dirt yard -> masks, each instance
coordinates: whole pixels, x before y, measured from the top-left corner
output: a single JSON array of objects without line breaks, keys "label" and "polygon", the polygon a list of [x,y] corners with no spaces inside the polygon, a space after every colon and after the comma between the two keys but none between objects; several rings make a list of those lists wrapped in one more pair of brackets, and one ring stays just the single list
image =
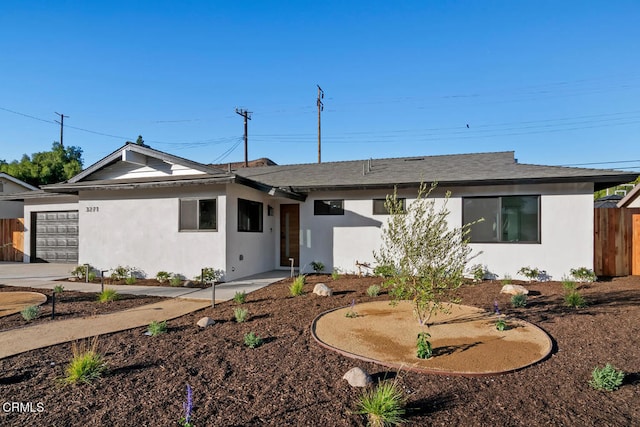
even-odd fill
[{"label": "dirt yard", "polygon": [[[186,383],[193,388],[193,421],[196,426],[294,425],[299,426],[364,426],[366,419],[353,413],[361,390],[351,388],[341,377],[349,369],[358,365],[379,379],[395,377],[407,397],[407,425],[477,426],[640,425],[640,324],[640,278],[628,278],[591,284],[581,289],[590,306],[577,310],[563,306],[561,283],[554,282],[529,285],[532,295],[526,308],[509,309],[509,296],[499,294],[501,283],[486,282],[461,288],[462,303],[491,311],[496,298],[503,312],[536,324],[551,336],[555,344],[550,358],[515,373],[485,378],[451,377],[390,370],[376,364],[352,360],[319,346],[310,335],[310,324],[318,314],[335,307],[374,300],[366,295],[366,288],[381,279],[347,277],[334,282],[330,277],[310,276],[304,297],[288,297],[288,283],[279,283],[250,294],[245,305],[251,316],[247,323],[237,324],[233,321],[233,302],[218,305],[169,322],[169,333],[156,337],[143,336],[146,327],[102,337],[99,341],[111,371],[93,385],[61,387],[58,381],[71,354],[69,343],[0,360],[0,402],[23,402],[42,403],[42,412],[0,412],[0,425],[176,425],[182,414]],[[587,384],[594,367],[610,363],[628,373],[624,387],[612,393],[595,391]],[[255,350],[243,346],[243,335],[251,330],[265,339],[265,344]],[[314,283],[322,280],[335,290],[334,297],[320,297],[310,294]],[[211,316],[218,323],[203,330],[194,325],[201,316]]]}]

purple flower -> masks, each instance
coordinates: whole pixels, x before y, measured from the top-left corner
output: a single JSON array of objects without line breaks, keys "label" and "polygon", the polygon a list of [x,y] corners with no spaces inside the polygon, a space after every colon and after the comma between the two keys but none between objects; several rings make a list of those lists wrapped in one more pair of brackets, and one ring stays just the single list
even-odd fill
[{"label": "purple flower", "polygon": [[498,304],[497,300],[494,300],[494,310],[495,314],[500,315],[499,305]]},{"label": "purple flower", "polygon": [[192,394],[192,390],[189,384],[188,383],[186,387],[187,389],[187,399],[185,403],[183,404],[183,408],[185,412],[184,421],[184,425],[190,425],[191,415],[193,405]]}]

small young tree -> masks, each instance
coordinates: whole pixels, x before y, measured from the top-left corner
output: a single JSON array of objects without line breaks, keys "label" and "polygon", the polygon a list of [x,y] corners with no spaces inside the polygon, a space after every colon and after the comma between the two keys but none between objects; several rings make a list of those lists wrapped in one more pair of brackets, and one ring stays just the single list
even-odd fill
[{"label": "small young tree", "polygon": [[468,245],[468,237],[472,223],[452,228],[446,219],[450,213],[447,208],[450,192],[446,193],[442,206],[436,209],[435,200],[428,198],[437,186],[434,182],[429,189],[423,182],[419,188],[417,198],[404,209],[394,189],[394,194],[388,196],[385,204],[390,216],[382,231],[382,242],[380,250],[373,255],[379,265],[388,266],[391,275],[385,284],[390,290],[390,294],[395,303],[401,300],[412,300],[415,313],[421,325],[427,325],[433,313],[448,310],[447,303],[455,300],[452,293],[463,284],[465,266],[470,259],[471,249]]}]

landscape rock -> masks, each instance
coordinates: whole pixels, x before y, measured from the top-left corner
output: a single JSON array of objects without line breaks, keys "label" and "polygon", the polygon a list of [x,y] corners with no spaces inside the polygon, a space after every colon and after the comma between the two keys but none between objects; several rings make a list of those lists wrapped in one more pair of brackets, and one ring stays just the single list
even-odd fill
[{"label": "landscape rock", "polygon": [[197,323],[198,326],[204,328],[208,326],[216,324],[214,323],[216,322],[212,319],[208,317],[202,317]]},{"label": "landscape rock", "polygon": [[373,382],[373,381],[370,375],[359,367],[356,367],[349,370],[343,377],[343,379],[347,380],[350,385],[354,387],[365,387]]},{"label": "landscape rock", "polygon": [[516,285],[508,284],[503,286],[500,292],[501,293],[510,294],[512,295],[523,294],[527,295],[529,292],[526,288],[520,285]]},{"label": "landscape rock", "polygon": [[190,287],[192,284],[193,283],[189,280],[187,280],[183,283],[183,287]]},{"label": "landscape rock", "polygon": [[322,283],[317,283],[319,284],[316,284],[313,290],[313,293],[318,295],[321,296],[332,296],[333,292],[326,284]]}]

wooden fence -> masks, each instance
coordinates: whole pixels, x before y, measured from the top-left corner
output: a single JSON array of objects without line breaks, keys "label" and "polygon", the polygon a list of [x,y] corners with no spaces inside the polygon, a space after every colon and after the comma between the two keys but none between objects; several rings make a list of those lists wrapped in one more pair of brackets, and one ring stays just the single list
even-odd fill
[{"label": "wooden fence", "polygon": [[18,218],[16,219],[0,219],[0,261],[23,262],[24,238],[24,222],[23,218]]},{"label": "wooden fence", "polygon": [[[633,274],[640,275],[640,208],[595,208],[594,213],[594,272],[599,276],[625,276]],[[634,233],[637,237],[634,240]]]}]

